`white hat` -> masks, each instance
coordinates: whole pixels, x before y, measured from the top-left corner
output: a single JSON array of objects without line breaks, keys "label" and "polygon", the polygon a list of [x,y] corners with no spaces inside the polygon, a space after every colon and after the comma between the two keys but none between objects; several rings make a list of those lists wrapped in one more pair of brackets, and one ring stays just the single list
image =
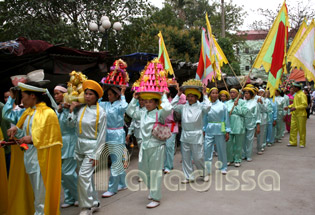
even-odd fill
[{"label": "white hat", "polygon": [[49,92],[47,88],[43,88],[37,87],[30,85],[19,82],[18,85],[18,86],[21,90],[22,91],[28,91],[37,92],[46,93],[50,100],[52,105],[52,107],[56,109],[58,106]]}]

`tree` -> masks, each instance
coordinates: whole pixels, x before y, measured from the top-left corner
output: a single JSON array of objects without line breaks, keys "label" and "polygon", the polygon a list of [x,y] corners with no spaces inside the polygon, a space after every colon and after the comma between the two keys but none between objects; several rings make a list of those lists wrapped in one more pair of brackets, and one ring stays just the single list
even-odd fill
[{"label": "tree", "polygon": [[231,39],[227,37],[222,37],[218,39],[218,43],[229,61],[230,64],[233,70],[233,71],[231,70],[230,66],[225,64],[222,68],[222,72],[223,72],[229,75],[234,75],[234,73],[232,72],[234,71],[236,75],[240,75],[240,66],[238,61],[235,55],[235,51],[233,48],[233,44]]},{"label": "tree", "polygon": [[[0,35],[0,41],[4,41],[14,39],[20,36],[24,36],[29,39],[38,39],[47,41],[53,44],[63,44],[68,47],[88,50],[101,51],[105,51],[105,40],[108,39],[109,43],[108,51],[115,56],[139,52],[158,53],[158,32],[162,31],[169,54],[172,59],[180,61],[198,62],[200,47],[201,27],[205,27],[205,14],[208,12],[214,35],[219,39],[220,33],[220,4],[216,3],[209,4],[208,0],[166,0],[162,9],[156,8],[149,4],[148,0],[51,0],[11,0],[0,4],[0,25],[3,31]],[[225,4],[226,32],[233,46],[237,39],[231,32],[236,30],[243,22],[244,13],[241,7],[236,6],[231,2]],[[92,32],[87,28],[90,21],[99,21],[102,15],[107,15],[110,19],[112,23],[118,21],[123,23],[123,30],[117,32],[111,28],[108,32],[108,36],[106,39],[104,34],[99,32]],[[228,51],[223,48],[224,53]]]},{"label": "tree", "polygon": [[178,16],[178,18],[182,20],[182,21],[186,21],[186,18],[185,9],[193,5],[195,1],[193,0],[165,0],[166,4],[168,4],[173,8],[175,12]]},{"label": "tree", "polygon": [[[47,0],[40,1],[34,0],[13,0],[0,3],[0,25],[3,30],[0,36],[0,41],[14,39],[20,36],[24,36],[30,39],[36,39],[45,40],[54,44],[62,43],[66,46],[74,48],[92,50],[104,50],[104,38],[102,34],[92,32],[88,30],[88,23],[93,20],[99,21],[102,15],[106,15],[110,18],[112,22],[119,21],[125,24],[130,24],[132,20],[138,17],[142,17],[149,16],[152,9],[147,0],[131,0],[127,1],[121,0]],[[110,42],[110,51],[114,54],[119,54],[119,44],[116,39],[117,33],[113,31],[109,36]]]},{"label": "tree", "polygon": [[[289,20],[291,29],[290,28],[291,35],[295,35],[298,30],[304,19],[311,20],[315,15],[315,11],[311,9],[310,10],[312,2],[311,0],[307,0],[307,2],[304,0],[300,0],[298,1],[297,2],[297,6],[292,6],[291,8],[290,4],[287,4]],[[250,25],[253,29],[258,30],[269,30],[271,27],[282,5],[283,4],[279,4],[276,10],[264,9],[258,9],[257,11],[260,15],[264,16],[264,20],[258,20],[254,22]]]}]

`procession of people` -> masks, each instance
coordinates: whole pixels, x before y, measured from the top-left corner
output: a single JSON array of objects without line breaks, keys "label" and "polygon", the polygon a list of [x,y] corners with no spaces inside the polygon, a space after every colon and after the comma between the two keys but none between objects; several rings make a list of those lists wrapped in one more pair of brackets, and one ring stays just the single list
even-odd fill
[{"label": "procession of people", "polygon": [[[111,68],[111,72],[99,82],[89,79],[85,80],[81,79],[84,99],[69,102],[64,98],[69,91],[69,85],[59,84],[54,88],[54,98],[50,95],[49,91],[38,83],[29,82],[17,84],[21,91],[23,108],[14,108],[15,94],[12,90],[2,110],[2,120],[13,124],[7,128],[2,127],[2,143],[16,142],[11,147],[11,156],[9,172],[6,185],[8,199],[13,202],[8,207],[8,214],[14,214],[13,209],[18,202],[26,202],[26,206],[17,214],[55,215],[60,213],[60,209],[79,205],[82,215],[92,214],[100,208],[100,199],[93,180],[95,167],[108,160],[101,159],[104,150],[108,150],[111,163],[108,189],[102,194],[102,198],[108,198],[128,188],[124,152],[128,144],[138,145],[139,183],[145,183],[150,191],[146,208],[154,208],[160,205],[162,200],[162,174],[171,174],[174,167],[174,159],[176,136],[180,136],[180,146],[183,177],[181,183],[193,183],[199,175],[206,184],[213,173],[212,169],[215,154],[217,154],[222,175],[228,174],[230,168],[240,168],[244,162],[255,162],[253,152],[263,156],[266,147],[271,147],[282,140],[286,132],[290,134],[289,147],[306,147],[307,98],[300,83],[284,86],[276,91],[276,97],[272,98],[267,88],[258,88],[250,84],[243,87],[220,90],[216,87],[209,89],[199,80],[192,79],[183,83],[181,87],[174,80],[169,81],[162,64],[154,58],[141,73],[140,79],[132,86],[133,96],[132,101],[126,101],[125,94],[129,80],[125,62],[117,60]],[[132,119],[128,132],[124,130],[126,114]],[[60,203],[61,185],[64,192],[64,202]],[[28,145],[22,153],[18,150],[24,144]],[[177,93],[172,95],[169,88],[173,88]],[[102,101],[105,91],[108,98]],[[23,181],[24,187],[20,189],[20,181]],[[255,135],[258,143],[255,148]],[[194,168],[200,173],[195,175]],[[133,134],[136,141],[131,141]]]}]

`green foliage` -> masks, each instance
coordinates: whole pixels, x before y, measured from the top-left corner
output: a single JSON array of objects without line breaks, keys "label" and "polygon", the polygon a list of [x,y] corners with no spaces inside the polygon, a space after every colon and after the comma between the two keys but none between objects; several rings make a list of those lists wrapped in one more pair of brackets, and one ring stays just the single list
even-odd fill
[{"label": "green foliage", "polygon": [[[147,17],[153,9],[148,2],[148,0],[131,0],[127,1],[121,0],[53,0],[45,0],[41,1],[33,0],[11,0],[0,4],[0,25],[3,30],[0,36],[0,41],[4,41],[17,38],[23,35],[29,39],[36,39],[45,40],[53,44],[62,43],[69,47],[90,50],[98,50],[103,51],[105,48],[105,36],[101,33],[92,32],[88,30],[88,23],[91,21],[99,22],[101,16],[106,15],[110,18],[112,24],[117,21],[121,22],[125,25],[137,17]],[[115,51],[112,53],[117,54],[116,49],[120,47],[116,39],[110,41],[110,50]],[[117,33],[111,28],[108,38],[110,39],[116,36]]]},{"label": "green foliage", "polygon": [[[0,26],[2,30],[0,37],[0,41],[4,41],[14,39],[21,36],[31,39],[45,40],[53,44],[64,44],[64,46],[80,49],[95,51],[104,51],[106,46],[106,41],[108,41],[108,51],[116,56],[138,52],[158,53],[158,31],[162,32],[170,58],[177,61],[198,62],[200,50],[201,27],[206,27],[205,18],[206,11],[208,12],[214,36],[220,37],[221,21],[221,17],[220,4],[215,2],[210,4],[208,0],[166,0],[162,9],[159,9],[149,4],[148,0],[49,0],[10,0],[0,4]],[[231,32],[236,30],[243,22],[244,13],[241,8],[230,2],[225,4],[226,32],[227,38],[219,38],[218,41],[227,57],[230,63],[236,65],[237,61],[232,47],[238,40]],[[117,21],[123,23],[123,29],[118,32],[110,28],[106,34],[98,32],[91,32],[88,28],[89,22],[94,21],[100,26],[100,20],[103,15],[108,16],[112,24]]]},{"label": "green foliage", "polygon": [[[238,61],[235,56],[235,51],[233,48],[233,44],[231,39],[226,37],[224,38],[220,37],[217,41],[221,48],[224,52],[225,55],[229,61],[230,64],[236,75],[240,75],[240,66]],[[225,65],[221,68],[223,72],[228,74],[229,75],[234,75],[229,65]]]}]

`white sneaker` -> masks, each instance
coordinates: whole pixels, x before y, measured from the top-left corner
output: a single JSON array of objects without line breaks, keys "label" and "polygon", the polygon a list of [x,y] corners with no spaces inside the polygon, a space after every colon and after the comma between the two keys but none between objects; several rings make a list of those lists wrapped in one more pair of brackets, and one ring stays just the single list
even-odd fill
[{"label": "white sneaker", "polygon": [[61,206],[61,208],[67,208],[73,206],[74,204],[63,203]]},{"label": "white sneaker", "polygon": [[304,145],[300,145],[300,148],[305,148],[305,146]]},{"label": "white sneaker", "polygon": [[252,158],[247,158],[247,162],[251,162],[252,160]]},{"label": "white sneaker", "polygon": [[140,176],[138,179],[138,182],[143,182],[143,180]]},{"label": "white sneaker", "polygon": [[102,194],[102,198],[107,198],[112,196],[116,194],[115,193],[108,191],[107,191]]},{"label": "white sneaker", "polygon": [[145,207],[150,208],[154,208],[160,205],[160,202],[154,201],[152,201]]},{"label": "white sneaker", "polygon": [[240,167],[242,165],[238,162],[237,162],[235,163],[234,164],[235,167]]},{"label": "white sneaker", "polygon": [[77,201],[75,201],[74,206],[78,207],[79,206],[79,202]]},{"label": "white sneaker", "polygon": [[264,152],[265,150],[265,148],[262,148],[261,151]]},{"label": "white sneaker", "polygon": [[79,215],[92,215],[92,211],[90,209],[86,208],[85,208],[83,209],[82,209]]},{"label": "white sneaker", "polygon": [[152,200],[152,198],[149,193],[148,198],[148,200]]},{"label": "white sneaker", "polygon": [[210,180],[210,176],[208,175],[206,175],[203,180],[205,181],[203,182],[208,182]]},{"label": "white sneaker", "polygon": [[99,210],[100,208],[100,204],[99,201],[97,205],[92,207],[91,210],[92,214],[93,213]]},{"label": "white sneaker", "polygon": [[221,170],[222,175],[226,175],[227,174],[227,170]]},{"label": "white sneaker", "polygon": [[264,152],[260,151],[256,153],[259,155],[262,155],[263,153]]},{"label": "white sneaker", "polygon": [[125,187],[118,186],[118,191],[120,191],[128,189],[127,186]]},{"label": "white sneaker", "polygon": [[164,170],[164,174],[169,174],[170,172],[170,170],[166,169]]}]

